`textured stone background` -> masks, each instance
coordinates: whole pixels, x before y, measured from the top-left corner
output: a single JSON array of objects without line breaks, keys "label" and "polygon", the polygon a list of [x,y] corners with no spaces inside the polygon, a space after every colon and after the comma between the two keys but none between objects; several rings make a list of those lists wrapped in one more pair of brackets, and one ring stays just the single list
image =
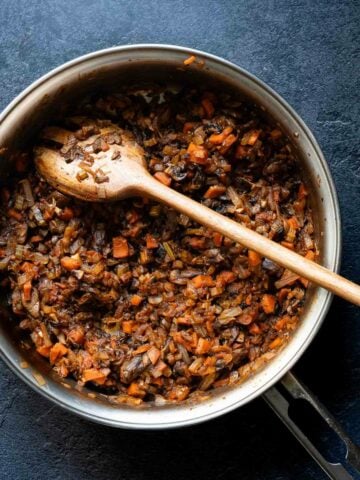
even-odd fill
[{"label": "textured stone background", "polygon": [[[359,2],[341,1],[286,0],[282,1],[190,0],[86,0],[60,1],[0,0],[0,109],[4,107],[22,90],[41,75],[64,62],[87,52],[116,45],[146,42],[169,43],[195,47],[224,57],[244,67],[269,84],[291,104],[314,132],[330,165],[338,191],[343,219],[343,275],[360,282],[360,213],[359,106]],[[128,480],[257,479],[324,479],[324,475],[261,399],[224,417],[203,425],[176,431],[149,433],[115,430],[86,422],[65,412],[33,392],[12,374],[4,364],[0,362],[0,478],[17,479],[124,479]],[[320,398],[336,416],[356,442],[360,443],[360,405],[359,396],[360,374],[360,310],[336,298],[320,333],[296,367],[295,372]],[[330,438],[330,449],[334,458],[342,451]]]}]

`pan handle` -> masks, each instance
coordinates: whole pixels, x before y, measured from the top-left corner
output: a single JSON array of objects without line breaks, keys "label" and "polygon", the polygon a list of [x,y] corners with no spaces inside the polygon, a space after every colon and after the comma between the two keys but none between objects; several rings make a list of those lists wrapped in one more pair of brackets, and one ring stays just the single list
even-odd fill
[{"label": "pan handle", "polygon": [[[289,372],[281,379],[280,384],[276,384],[263,394],[264,399],[307,451],[330,478],[336,480],[350,480],[354,478],[344,466],[351,466],[356,472],[360,472],[360,448],[356,446],[335,419],[313,394],[295,377],[293,373]],[[344,443],[347,449],[344,462],[340,463],[332,463],[326,460],[316,447],[298,426],[289,415],[289,408],[291,403],[299,399],[307,401]]]}]

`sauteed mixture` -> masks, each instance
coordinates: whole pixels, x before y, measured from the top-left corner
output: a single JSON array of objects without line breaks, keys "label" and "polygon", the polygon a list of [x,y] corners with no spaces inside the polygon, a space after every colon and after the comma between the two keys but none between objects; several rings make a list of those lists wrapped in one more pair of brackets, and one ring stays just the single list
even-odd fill
[{"label": "sauteed mixture", "polygon": [[[1,190],[0,227],[0,280],[3,289],[7,289],[13,313],[25,335],[29,335],[38,354],[46,358],[60,377],[73,377],[79,383],[113,396],[119,402],[139,403],[153,401],[158,404],[200,397],[202,392],[241,381],[261,362],[270,358],[282,347],[298,324],[308,284],[306,280],[232,241],[195,223],[186,216],[155,202],[140,197],[109,204],[89,204],[66,197],[49,186],[34,170],[30,154],[24,153],[16,157],[17,181]],[[278,127],[269,123],[255,107],[223,95],[193,90],[167,91],[154,88],[89,99],[61,125],[74,132],[63,146],[47,135],[45,141],[61,151],[65,162],[80,162],[83,173],[77,176],[80,183],[91,174],[98,183],[107,182],[106,172],[93,172],[91,154],[121,141],[120,135],[101,135],[84,150],[77,143],[97,133],[109,120],[132,132],[145,150],[149,169],[157,180],[311,259],[317,255],[307,189],[301,179],[296,159],[288,140]]]}]

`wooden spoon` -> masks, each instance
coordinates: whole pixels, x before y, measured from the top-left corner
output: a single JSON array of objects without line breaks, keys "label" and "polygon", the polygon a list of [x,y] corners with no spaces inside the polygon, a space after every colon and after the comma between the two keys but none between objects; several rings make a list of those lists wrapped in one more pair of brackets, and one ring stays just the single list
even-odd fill
[{"label": "wooden spoon", "polygon": [[[185,196],[164,185],[151,176],[147,170],[144,151],[136,142],[131,134],[108,122],[105,127],[97,128],[96,133],[82,141],[77,141],[72,132],[55,127],[49,127],[43,131],[42,137],[62,146],[62,150],[41,146],[35,147],[35,164],[41,175],[55,188],[64,193],[86,201],[97,202],[113,201],[136,195],[149,197],[159,201],[183,213],[197,222],[225,235],[231,239],[324,288],[353,303],[360,306],[360,286],[313,262],[269,239]],[[72,150],[72,155],[63,153],[70,147],[75,145],[85,153],[85,159],[77,159],[76,148]],[[83,126],[90,121],[82,118],[73,118]],[[101,120],[94,123],[101,126]]]}]

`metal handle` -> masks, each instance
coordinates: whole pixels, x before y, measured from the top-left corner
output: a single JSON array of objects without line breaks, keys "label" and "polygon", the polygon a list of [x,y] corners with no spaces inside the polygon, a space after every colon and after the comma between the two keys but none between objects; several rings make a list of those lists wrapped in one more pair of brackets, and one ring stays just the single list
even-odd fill
[{"label": "metal handle", "polygon": [[[356,446],[335,419],[311,392],[303,385],[297,379],[293,374],[289,372],[282,379],[279,385],[275,385],[263,394],[264,399],[307,451],[330,478],[336,480],[350,480],[354,478],[345,467],[350,465],[354,470],[360,473],[360,448]],[[299,399],[307,401],[337,435],[345,445],[347,450],[345,456],[344,463],[332,463],[326,460],[316,447],[289,416],[289,409],[291,401]],[[281,391],[281,385],[285,391],[285,395]]]}]

